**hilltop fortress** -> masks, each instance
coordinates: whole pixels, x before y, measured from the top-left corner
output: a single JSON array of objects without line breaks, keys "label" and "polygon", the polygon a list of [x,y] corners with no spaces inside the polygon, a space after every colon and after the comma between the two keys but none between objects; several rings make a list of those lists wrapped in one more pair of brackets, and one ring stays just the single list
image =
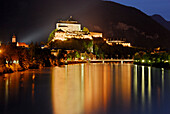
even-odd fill
[{"label": "hilltop fortress", "polygon": [[[104,39],[103,36],[103,34],[98,32],[90,32],[85,26],[82,30],[82,27],[80,23],[72,18],[72,16],[70,16],[69,19],[63,21],[63,20],[58,21],[56,24],[56,28],[54,32],[54,35],[50,41],[50,42],[52,41],[53,42],[57,40],[66,41],[66,40],[74,38],[79,39],[88,39],[93,40],[93,38],[102,38],[106,41],[107,44],[112,46],[115,45],[121,45],[125,47],[131,47],[131,44],[121,40],[114,40]],[[46,46],[42,48],[48,47]]]},{"label": "hilltop fortress", "polygon": [[55,33],[55,37],[51,40],[53,41],[57,40],[61,40],[63,41],[71,38],[84,39],[91,39],[92,41],[93,37],[100,37],[102,38],[103,37],[102,33],[94,32],[89,32],[89,31],[85,26],[82,31],[81,26],[80,22],[79,24],[75,19],[74,21],[71,15],[70,18],[68,20],[64,21],[58,21],[56,24],[56,29],[57,31]]}]

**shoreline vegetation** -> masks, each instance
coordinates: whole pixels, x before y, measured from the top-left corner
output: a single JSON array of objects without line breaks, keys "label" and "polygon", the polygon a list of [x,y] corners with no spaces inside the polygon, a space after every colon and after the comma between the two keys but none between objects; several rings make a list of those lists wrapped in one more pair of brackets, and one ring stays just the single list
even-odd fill
[{"label": "shoreline vegetation", "polygon": [[156,67],[170,68],[170,54],[166,51],[161,51],[159,50],[153,51],[153,49],[148,49],[133,47],[124,47],[121,45],[113,45],[111,46],[106,43],[102,38],[94,38],[92,42],[92,40],[76,39],[68,39],[70,40],[64,42],[60,41],[51,42],[47,45],[50,47],[42,49],[40,45],[45,45],[45,43],[41,42],[41,44],[35,43],[34,45],[33,41],[29,46],[29,48],[19,47],[17,47],[15,43],[3,44],[1,45],[0,50],[0,74],[7,73],[11,73],[17,71],[21,71],[29,69],[37,69],[45,67],[55,66],[59,66],[63,65],[81,63],[89,63],[90,60],[97,59],[101,60],[104,59],[134,59],[134,64],[143,65],[148,65]]},{"label": "shoreline vegetation", "polygon": [[163,68],[170,69],[170,55],[168,53],[164,52],[160,53],[144,52],[139,52],[140,53],[136,53],[134,56],[134,64],[148,66],[160,68]]},{"label": "shoreline vegetation", "polygon": [[[30,67],[26,68],[28,69],[23,68],[18,64],[12,63],[14,64],[8,65],[9,64],[4,65],[0,65],[0,75],[7,73],[10,73],[24,71],[30,69],[40,69],[46,67],[40,64],[39,65],[37,64],[30,65]],[[170,67],[169,63],[161,63],[163,62],[159,63],[151,64],[148,63],[136,62],[135,61],[131,64],[138,65],[149,66],[153,67],[160,68],[170,69]],[[60,67],[64,65],[76,64],[87,63],[102,63],[101,61],[93,62],[92,62],[89,60],[84,60],[74,61],[76,60],[73,61],[61,62],[55,65],[51,65],[50,67],[58,66]],[[106,63],[110,63],[119,64],[117,63],[121,64],[120,62],[104,62]]]}]

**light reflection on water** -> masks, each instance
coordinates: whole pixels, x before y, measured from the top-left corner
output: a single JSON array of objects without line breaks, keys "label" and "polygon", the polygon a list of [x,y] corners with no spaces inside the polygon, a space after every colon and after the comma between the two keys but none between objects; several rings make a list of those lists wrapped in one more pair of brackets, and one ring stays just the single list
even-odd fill
[{"label": "light reflection on water", "polygon": [[148,67],[148,103],[150,109],[151,106],[151,67]]},{"label": "light reflection on water", "polygon": [[0,111],[7,114],[14,113],[18,114],[23,113],[30,113],[35,114],[39,113],[58,114],[125,114],[135,114],[166,113],[168,114],[170,110],[169,108],[170,102],[169,93],[170,95],[169,87],[170,89],[170,71],[168,70],[144,66],[141,66],[129,64],[78,64],[76,65],[68,65],[64,67],[59,67],[49,68],[41,70],[30,70],[22,72],[18,72],[10,74],[7,74],[0,76]]},{"label": "light reflection on water", "polygon": [[[80,64],[82,65],[77,65],[69,66],[65,68],[60,68],[58,67],[54,68],[52,75],[52,95],[53,107],[54,113],[60,114],[61,113],[65,114],[70,113],[68,114],[87,113],[101,113],[105,111],[103,110],[106,110],[108,102],[109,102],[111,93],[111,78],[110,71],[111,69],[107,66],[109,65],[100,65]],[[99,73],[94,71],[99,70]],[[65,75],[67,71],[67,76],[65,76]]]}]

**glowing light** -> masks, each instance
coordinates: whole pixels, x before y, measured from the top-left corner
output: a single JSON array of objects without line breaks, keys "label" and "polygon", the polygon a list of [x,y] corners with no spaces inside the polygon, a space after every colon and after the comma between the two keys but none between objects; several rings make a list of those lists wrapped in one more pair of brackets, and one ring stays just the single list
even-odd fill
[{"label": "glowing light", "polygon": [[162,68],[162,96],[164,96],[164,68]]},{"label": "glowing light", "polygon": [[33,74],[32,79],[33,81],[35,78],[35,74]]},{"label": "glowing light", "polygon": [[166,60],[165,63],[168,63],[170,61]]},{"label": "glowing light", "polygon": [[17,63],[16,59],[15,61],[14,59],[13,63]]},{"label": "glowing light", "polygon": [[0,53],[2,53],[2,50],[0,48]]},{"label": "glowing light", "polygon": [[81,57],[82,60],[84,60],[84,57]]},{"label": "glowing light", "polygon": [[144,61],[146,60],[142,60],[142,63],[146,62]]}]

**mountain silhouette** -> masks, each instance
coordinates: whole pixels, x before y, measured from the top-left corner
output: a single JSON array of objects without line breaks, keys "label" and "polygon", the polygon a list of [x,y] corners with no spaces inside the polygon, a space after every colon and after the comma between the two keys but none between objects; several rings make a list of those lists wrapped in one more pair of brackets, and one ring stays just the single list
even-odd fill
[{"label": "mountain silhouette", "polygon": [[91,31],[103,32],[105,38],[114,39],[125,39],[130,42],[133,46],[136,46],[150,48],[158,47],[159,46],[163,48],[170,48],[169,41],[170,43],[170,32],[165,28],[155,21],[149,16],[139,10],[135,8],[122,5],[114,2],[108,1],[99,1],[101,2],[96,2],[95,5],[91,5],[91,7],[87,9],[73,15],[72,16],[82,24],[82,25],[87,27]]},{"label": "mountain silhouette", "polygon": [[160,24],[170,31],[170,21],[165,20],[163,17],[157,14],[156,14],[152,16],[151,15],[152,19],[153,19]]}]

